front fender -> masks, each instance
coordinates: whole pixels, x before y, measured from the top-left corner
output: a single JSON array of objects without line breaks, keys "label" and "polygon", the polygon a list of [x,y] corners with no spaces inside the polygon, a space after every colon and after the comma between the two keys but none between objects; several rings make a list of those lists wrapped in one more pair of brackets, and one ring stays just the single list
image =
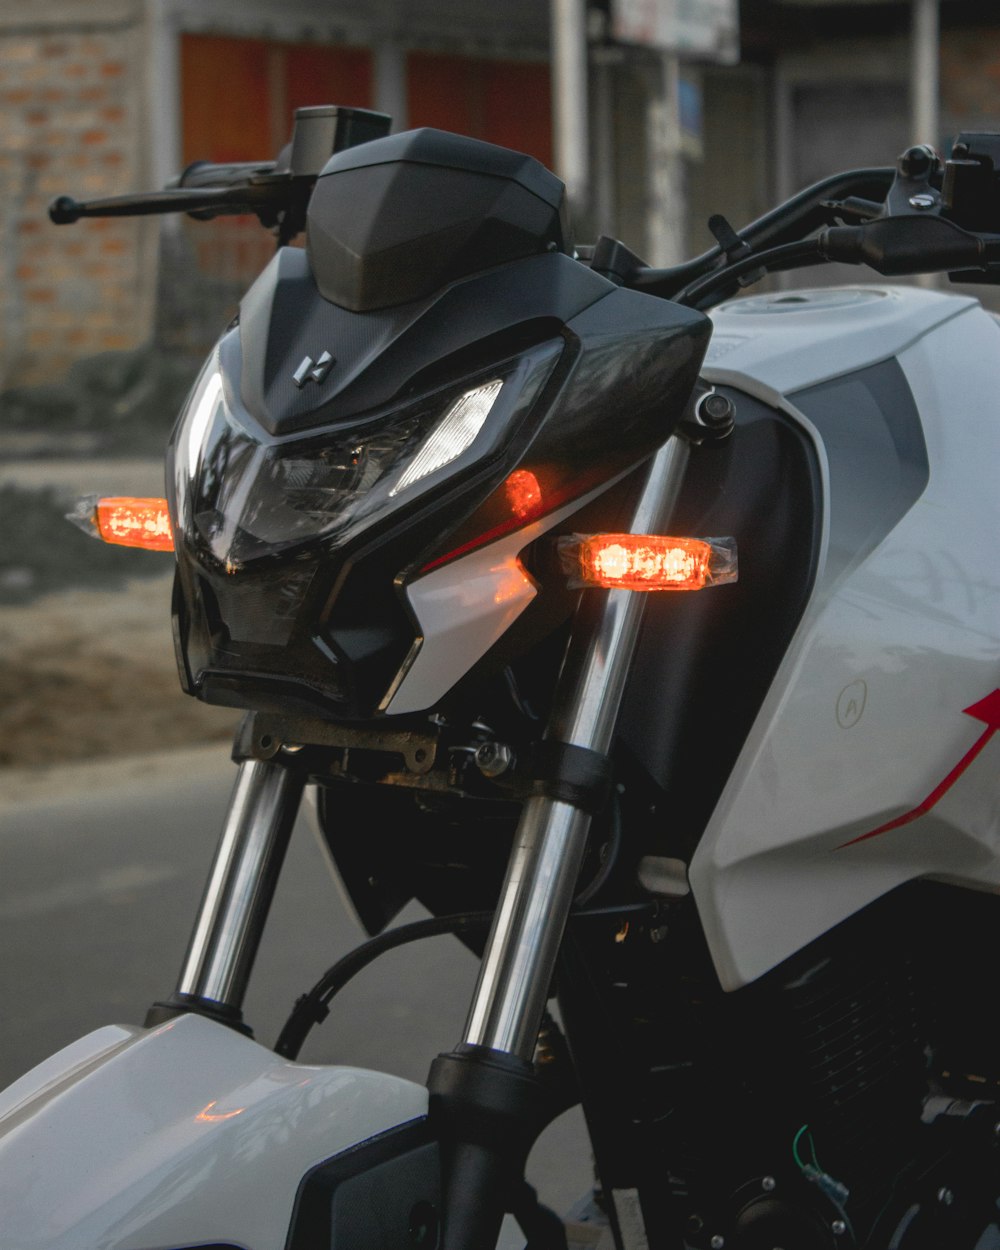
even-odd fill
[{"label": "front fender", "polygon": [[283,1250],[300,1182],[315,1165],[396,1126],[427,1115],[427,1089],[397,1077],[361,1069],[292,1063],[220,1024],[186,1014],[151,1030],[111,1026],[100,1029],[52,1056],[0,1094],[0,1223],[3,1250],[139,1250],[224,1244],[249,1250]]}]

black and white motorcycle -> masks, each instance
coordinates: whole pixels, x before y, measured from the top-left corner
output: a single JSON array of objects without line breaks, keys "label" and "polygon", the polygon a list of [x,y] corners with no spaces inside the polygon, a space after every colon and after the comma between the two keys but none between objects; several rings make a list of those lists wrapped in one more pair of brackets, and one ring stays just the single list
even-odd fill
[{"label": "black and white motorcycle", "polygon": [[[153,1006],[143,1026],[108,1025],[52,1057],[0,1095],[0,1242],[5,1250],[484,1250],[511,1212],[531,1250],[590,1244],[630,1250],[996,1250],[1000,1245],[1000,1055],[995,1038],[993,953],[1000,930],[1000,323],[972,297],[871,279],[942,271],[964,283],[1000,281],[1000,135],[962,134],[948,160],[915,146],[892,167],[847,171],[808,189],[740,232],[713,217],[716,248],[676,269],[652,270],[615,239],[573,244],[560,181],[530,157],[426,128],[390,136],[382,115],[333,107],[299,111],[290,148],[262,165],[194,166],[165,192],[86,204],[57,200],[53,219],[133,212],[256,213],[280,244],[205,364],[169,443],[165,500],[99,500],[89,520],[106,540],[174,546],[176,656],[189,694],[246,711],[233,749],[239,773],[176,992]],[[349,978],[390,945],[450,931],[482,958],[464,1033],[418,1085],[377,1072],[296,1062],[302,1040]],[[370,939],[300,999],[272,1051],[252,1038],[240,1011],[283,854],[303,793]],[[581,1103],[596,1165],[589,1222],[569,1222],[541,1206],[522,1173],[531,1144],[557,1113]],[[740,295],[766,274],[831,261],[868,266],[860,285]],[[391,927],[411,898],[431,919]]]}]

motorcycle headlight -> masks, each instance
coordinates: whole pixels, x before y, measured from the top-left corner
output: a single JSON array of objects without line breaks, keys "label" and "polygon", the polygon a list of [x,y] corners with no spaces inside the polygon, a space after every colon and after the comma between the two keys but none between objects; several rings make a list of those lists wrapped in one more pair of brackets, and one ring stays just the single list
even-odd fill
[{"label": "motorcycle headlight", "polygon": [[277,434],[256,419],[241,400],[238,340],[226,335],[198,378],[174,431],[169,450],[170,509],[178,563],[174,610],[178,657],[185,687],[209,702],[256,708],[336,708],[338,714],[371,715],[414,643],[414,625],[396,583],[397,576],[450,531],[441,519],[467,516],[496,487],[496,479],[531,434],[535,404],[563,351],[562,339],[552,339],[464,377],[398,399],[381,409],[324,421],[321,408],[310,428]]},{"label": "motorcycle headlight", "polygon": [[276,554],[316,539],[334,539],[380,511],[408,502],[439,479],[441,472],[467,454],[482,433],[503,389],[503,378],[491,378],[456,395],[427,400],[393,413],[380,415],[307,439],[269,439],[249,418],[227,386],[216,354],[210,359],[193,390],[174,439],[174,489],[180,529],[231,573],[257,557]]}]

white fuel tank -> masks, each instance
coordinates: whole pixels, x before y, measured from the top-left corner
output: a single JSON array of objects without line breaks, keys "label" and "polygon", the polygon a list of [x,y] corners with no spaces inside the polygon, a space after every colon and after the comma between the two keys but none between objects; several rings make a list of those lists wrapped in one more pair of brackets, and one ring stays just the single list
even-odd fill
[{"label": "white fuel tank", "polygon": [[983,890],[1000,886],[1000,385],[1000,324],[973,299],[915,288],[861,287],[757,295],[722,305],[713,315],[715,332],[703,372],[706,380],[751,394],[788,414],[812,439],[821,465],[824,505],[821,563],[808,606],[691,863],[690,880],[722,984],[730,990],[745,985],[886,892],[916,877],[935,878]]}]

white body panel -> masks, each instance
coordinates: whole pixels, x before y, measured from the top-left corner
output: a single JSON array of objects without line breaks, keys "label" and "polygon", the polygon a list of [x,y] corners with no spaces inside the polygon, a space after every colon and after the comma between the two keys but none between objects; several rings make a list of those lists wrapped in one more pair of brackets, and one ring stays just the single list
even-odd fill
[{"label": "white body panel", "polygon": [[5,1250],[148,1250],[221,1242],[258,1250],[283,1250],[300,1179],[312,1166],[368,1138],[427,1113],[427,1089],[395,1077],[357,1069],[293,1064],[221,1025],[188,1014],[151,1031],[110,1026],[92,1033],[49,1059],[0,1094],[0,1242]]},{"label": "white body panel", "polygon": [[423,710],[432,706],[484,655],[514,623],[537,595],[535,584],[518,560],[519,554],[529,544],[589,501],[591,494],[567,506],[414,580],[405,591],[419,630],[418,640],[387,695],[385,709],[393,715]]},{"label": "white body panel", "polygon": [[[785,394],[895,356],[908,382],[922,421],[930,478],[921,496],[866,557],[824,576],[825,542],[813,595],[690,866],[691,883],[720,977],[729,990],[753,980],[884,893],[914,878],[932,877],[987,890],[1000,885],[1000,735],[965,709],[989,697],[1000,685],[1000,327],[975,301],[913,289],[881,293],[818,292],[792,315],[778,315],[781,297],[760,297],[716,311],[718,340],[704,373],[708,380],[734,386],[783,408],[814,436],[827,489],[830,480],[821,437]],[[906,822],[875,835],[875,831],[903,816]],[[850,497],[832,500],[832,507],[850,507]]]}]

